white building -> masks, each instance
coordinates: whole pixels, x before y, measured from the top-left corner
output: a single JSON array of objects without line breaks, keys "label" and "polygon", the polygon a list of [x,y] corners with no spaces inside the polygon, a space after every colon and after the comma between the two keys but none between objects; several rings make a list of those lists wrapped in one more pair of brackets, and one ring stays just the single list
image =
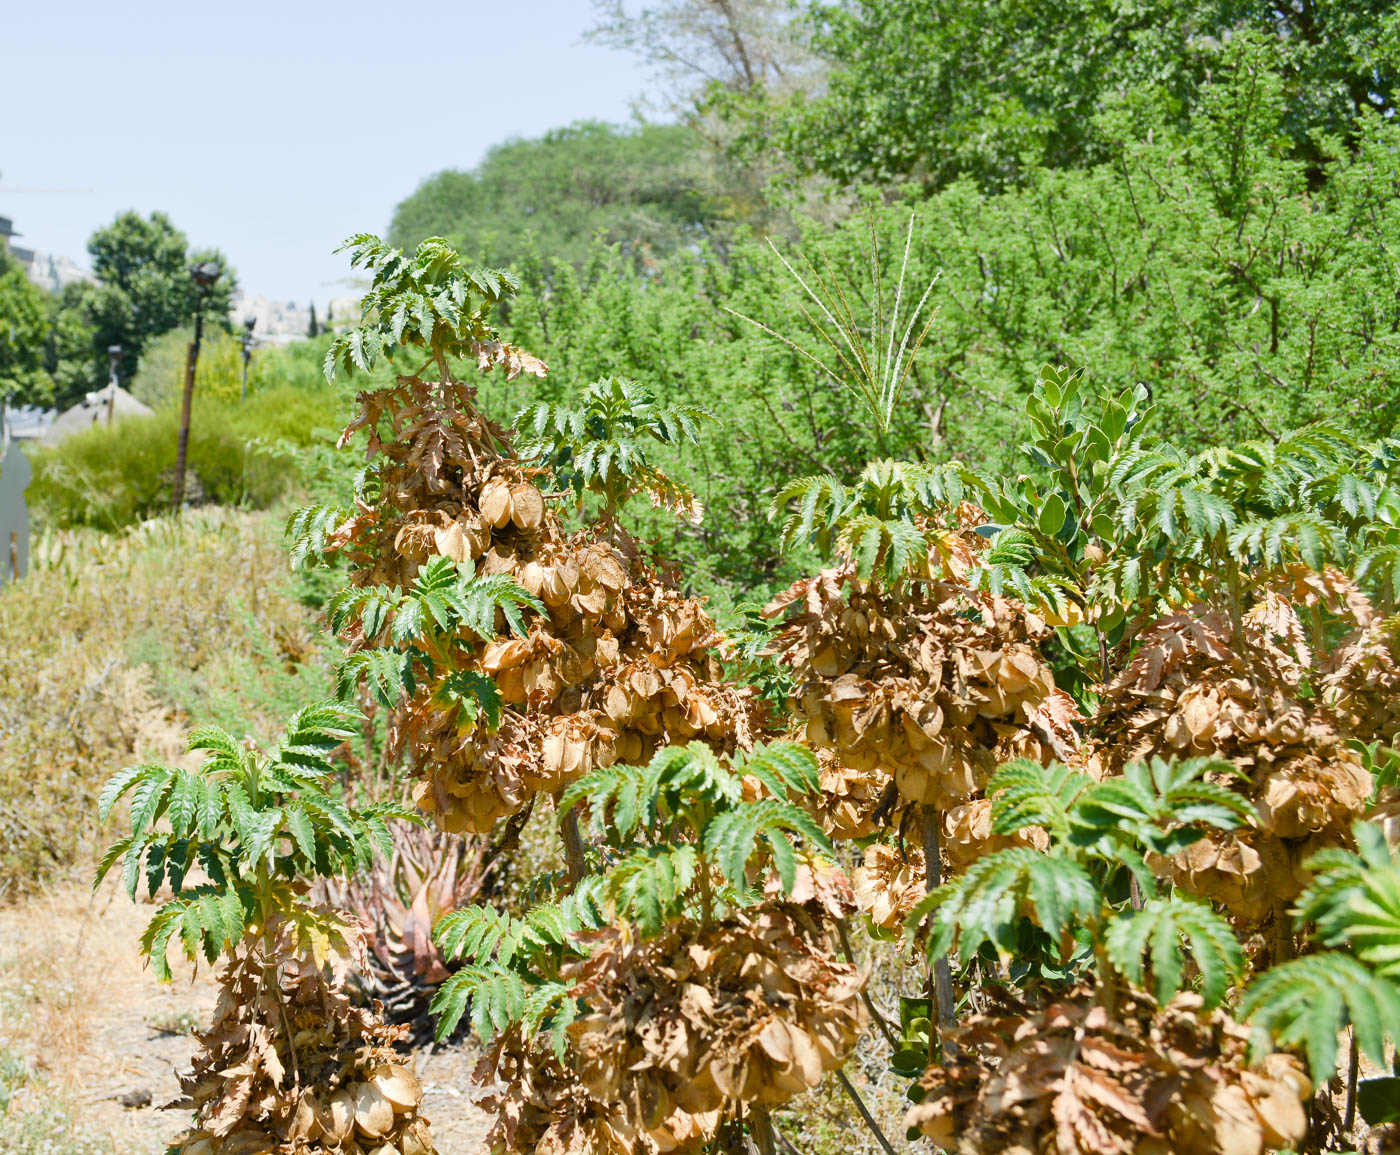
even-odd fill
[{"label": "white building", "polygon": [[79,281],[95,281],[93,275],[68,257],[21,247],[13,244],[11,238],[21,235],[14,230],[12,218],[0,217],[0,244],[8,248],[9,253],[23,265],[30,280],[50,292],[58,292],[67,284]]}]

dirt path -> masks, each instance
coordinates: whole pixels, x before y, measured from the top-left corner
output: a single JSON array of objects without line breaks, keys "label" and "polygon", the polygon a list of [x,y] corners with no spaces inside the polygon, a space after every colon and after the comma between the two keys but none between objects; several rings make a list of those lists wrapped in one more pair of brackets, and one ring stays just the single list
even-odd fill
[{"label": "dirt path", "polygon": [[[14,1091],[10,1112],[61,1106],[75,1139],[106,1141],[118,1155],[160,1155],[184,1121],[183,1113],[157,1109],[179,1095],[175,1071],[188,1063],[194,1044],[186,1030],[206,1022],[214,1004],[215,987],[208,969],[178,968],[175,982],[161,985],[141,965],[137,942],[153,908],[130,903],[113,882],[94,895],[79,887],[65,888],[10,908],[0,908],[0,1059],[23,1060],[34,1074]],[[433,1054],[423,1068],[425,1105],[440,1155],[477,1155],[488,1120],[474,1105],[468,1079],[473,1057],[456,1050]],[[148,1106],[123,1106],[122,1096],[147,1097]]]}]

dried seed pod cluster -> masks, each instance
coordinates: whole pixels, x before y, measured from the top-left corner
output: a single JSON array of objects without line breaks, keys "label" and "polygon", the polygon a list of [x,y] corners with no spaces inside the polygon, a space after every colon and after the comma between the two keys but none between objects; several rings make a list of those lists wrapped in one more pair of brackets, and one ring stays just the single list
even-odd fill
[{"label": "dried seed pod cluster", "polygon": [[876,834],[881,828],[877,817],[889,776],[877,769],[863,771],[844,765],[836,754],[829,750],[817,750],[820,767],[820,791],[807,804],[826,832],[834,839],[857,839]]},{"label": "dried seed pod cluster", "polygon": [[1245,1065],[1249,1033],[1222,1012],[1205,1012],[1196,996],[1183,994],[1161,1011],[1143,997],[1124,995],[1116,1016],[1089,992],[1081,990],[1038,1010],[1001,996],[1002,1009],[972,1017],[953,1031],[957,1055],[948,1065],[931,1066],[919,1084],[922,1098],[905,1119],[944,1150],[970,1155],[1051,1151],[1066,1155],[1262,1155],[1266,1150],[1297,1149],[1307,1133],[1307,1105],[1313,1089],[1296,1057],[1271,1053],[1256,1069]]},{"label": "dried seed pod cluster", "polygon": [[956,805],[941,815],[942,833],[941,846],[954,870],[963,870],[985,855],[1020,846],[1028,846],[1043,851],[1049,847],[1049,836],[1041,827],[1028,827],[1008,836],[994,834],[992,830],[992,804],[989,799],[981,798]]},{"label": "dried seed pod cluster", "polygon": [[[566,536],[529,475],[510,454],[506,432],[481,417],[474,407],[475,391],[458,383],[401,378],[395,387],[360,396],[362,411],[343,436],[370,429],[370,457],[384,455],[376,498],[340,527],[331,543],[352,561],[356,584],[387,583],[405,589],[434,554],[475,563],[483,574],[507,574],[542,601],[548,614],[534,618],[527,637],[508,637],[453,655],[450,669],[421,685],[397,715],[390,739],[410,754],[421,779],[414,798],[448,832],[486,832],[537,792],[555,792],[595,766],[645,761],[658,747],[700,738],[724,750],[750,743],[751,695],[726,682],[713,649],[722,638],[698,601],[682,596],[640,558],[626,537],[615,530],[611,541],[591,532]],[[459,726],[457,710],[439,695],[443,678],[471,669],[491,677],[508,708],[496,733]],[[387,422],[395,437],[381,439],[375,431]]]},{"label": "dried seed pod cluster", "polygon": [[263,935],[248,935],[221,977],[221,988],[211,1027],[196,1035],[203,1048],[191,1070],[179,1077],[186,1098],[171,1106],[193,1107],[196,1126],[180,1136],[174,1146],[183,1155],[307,1155],[330,1151],[345,1155],[431,1155],[434,1149],[427,1121],[419,1115],[422,1088],[395,1048],[407,1029],[387,1026],[377,1011],[352,1005],[346,989],[344,965],[322,965],[281,933],[270,951]]},{"label": "dried seed pod cluster", "polygon": [[1215,833],[1179,854],[1170,869],[1194,892],[1221,902],[1237,916],[1253,920],[1282,909],[1301,892],[1307,876],[1301,864],[1319,847],[1348,842],[1351,823],[1362,815],[1373,785],[1357,754],[1345,745],[1332,710],[1306,687],[1316,684],[1315,660],[1294,605],[1276,591],[1265,591],[1235,629],[1225,612],[1202,605],[1167,616],[1142,633],[1134,659],[1107,687],[1095,724],[1103,757],[1112,767],[1151,756],[1211,755],[1233,761],[1243,777],[1233,784],[1248,794],[1259,814],[1258,829]]},{"label": "dried seed pod cluster", "polygon": [[[949,580],[921,583],[892,594],[856,578],[848,566],[797,583],[766,608],[769,616],[785,615],[774,645],[798,678],[790,703],[812,746],[830,751],[853,778],[847,790],[863,800],[880,792],[855,775],[893,775],[901,799],[945,810],[976,797],[1001,761],[1018,756],[1049,759],[1057,754],[1037,710],[1056,693],[1052,674],[1036,648],[1049,632],[1043,621],[1009,601]],[[863,829],[860,805],[839,819],[838,828]]]},{"label": "dried seed pod cluster", "polygon": [[737,1104],[779,1104],[816,1085],[825,1072],[840,1067],[866,1023],[860,992],[865,976],[853,966],[833,961],[806,930],[798,907],[763,906],[705,928],[679,926],[656,940],[636,943],[626,932],[610,928],[589,936],[590,958],[567,967],[564,976],[589,1012],[569,1026],[568,1077],[546,1046],[499,1040],[479,1081],[503,1080],[511,1086],[493,1105],[502,1114],[494,1133],[510,1151],[556,1151],[545,1139],[584,1130],[606,1140],[589,1150],[647,1151],[699,1150]]},{"label": "dried seed pod cluster", "polygon": [[854,869],[852,876],[852,887],[856,903],[874,925],[893,932],[901,931],[909,914],[926,893],[926,863],[922,850],[912,846],[899,847],[877,842],[865,847],[862,864]]},{"label": "dried seed pod cluster", "polygon": [[502,1088],[480,1099],[479,1106],[494,1117],[484,1143],[493,1152],[539,1153],[576,1152],[592,1155],[658,1155],[674,1151],[700,1151],[721,1123],[719,1112],[694,1117],[676,1107],[659,1125],[640,1131],[629,1119],[625,1104],[594,1097],[568,1061],[559,1059],[545,1044],[527,1042],[516,1027],[499,1036],[487,1050],[473,1074],[476,1084]]},{"label": "dried seed pod cluster", "polygon": [[1335,714],[1339,728],[1349,737],[1365,742],[1378,740],[1392,746],[1400,742],[1400,617],[1361,619],[1356,630],[1339,644],[1330,655],[1322,682],[1322,695]]}]

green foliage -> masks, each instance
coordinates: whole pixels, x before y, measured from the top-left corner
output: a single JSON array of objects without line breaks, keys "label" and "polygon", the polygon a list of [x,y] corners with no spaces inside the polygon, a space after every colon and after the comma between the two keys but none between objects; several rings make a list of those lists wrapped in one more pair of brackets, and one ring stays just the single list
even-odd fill
[{"label": "green foliage", "polygon": [[[192,325],[183,325],[151,340],[144,349],[134,378],[124,384],[136,399],[154,408],[177,404],[182,394],[189,346],[193,338]],[[204,332],[196,375],[195,396],[236,403],[241,395],[242,367],[241,347],[237,338],[216,328]]]},{"label": "green foliage", "polygon": [[731,650],[731,657],[724,661],[725,668],[736,683],[750,685],[777,715],[786,714],[788,699],[795,682],[790,670],[767,651],[774,637],[774,625],[763,616],[763,606],[750,602],[736,606],[734,615],[721,623]]},{"label": "green foliage", "polygon": [[16,264],[7,266],[0,264],[0,399],[12,404],[43,403],[51,395],[52,385],[43,365],[43,352],[50,325],[44,293],[28,279],[23,269]]},{"label": "green foliage", "polygon": [[[1058,765],[1047,768],[1023,758],[1002,768],[989,784],[993,832],[1005,835],[1038,825],[1051,836],[1048,853],[1022,846],[980,857],[965,873],[930,892],[908,917],[910,931],[929,919],[928,954],[937,958],[956,946],[959,958],[967,964],[989,943],[1004,958],[1028,959],[1037,952],[1027,949],[1026,921],[1043,933],[1039,949],[1061,964],[1090,947],[1101,982],[1125,981],[1150,992],[1162,1006],[1187,985],[1187,955],[1200,976],[1200,993],[1208,1006],[1218,1005],[1244,965],[1244,954],[1228,922],[1207,905],[1182,895],[1155,893],[1162,887],[1145,865],[1147,853],[1170,854],[1198,840],[1209,829],[1232,829],[1248,819],[1250,808],[1229,791],[1204,779],[1231,767],[1205,758],[1170,764],[1161,760],[1129,766],[1122,778],[1098,783]],[[1129,871],[1148,899],[1134,910],[1114,881],[1121,869]]]},{"label": "green foliage", "polygon": [[[810,565],[810,554],[779,555],[779,530],[764,515],[783,478],[828,475],[848,487],[872,458],[968,462],[987,474],[1028,472],[1043,491],[1046,467],[1025,461],[1007,427],[1046,364],[1092,366],[1083,412],[1099,423],[1098,396],[1145,411],[1149,400],[1134,400],[1138,381],[1150,390],[1153,432],[1187,456],[1212,445],[1279,439],[1281,432],[1326,418],[1362,443],[1390,432],[1400,414],[1400,399],[1389,386],[1400,364],[1393,270],[1380,255],[1400,245],[1400,126],[1362,117],[1354,150],[1339,152],[1322,175],[1270,146],[1268,127],[1286,111],[1263,66],[1244,73],[1212,72],[1212,113],[1179,130],[1152,110],[1111,123],[1115,159],[1083,169],[1030,168],[1020,184],[993,193],[956,181],[919,204],[906,284],[925,285],[942,270],[931,301],[939,310],[887,435],[852,417],[851,395],[802,356],[726,311],[726,307],[788,335],[807,332],[812,302],[765,248],[755,242],[677,252],[642,276],[618,252],[599,247],[580,270],[522,265],[522,291],[507,317],[508,336],[548,360],[552,377],[534,388],[547,400],[565,398],[568,383],[617,376],[647,381],[662,403],[700,402],[724,419],[724,433],[703,429],[689,468],[711,520],[698,532],[656,515],[645,526],[695,586],[724,606],[777,593]],[[869,282],[869,220],[859,215],[829,227],[803,223],[800,248],[828,280],[855,286]],[[907,202],[874,210],[881,252],[902,251],[910,215]],[[506,385],[486,385],[484,403],[507,411],[519,404]],[[654,463],[680,477],[678,449],[659,445]],[[869,328],[874,304],[848,298],[862,329]],[[1038,599],[1055,600],[1053,575],[1036,572]]]},{"label": "green foliage", "polygon": [[741,150],[776,149],[798,172],[818,172],[844,184],[865,178],[884,184],[912,178],[940,188],[963,175],[993,187],[1025,178],[1031,166],[1072,167],[1106,160],[1114,145],[1111,120],[1125,110],[1150,113],[1178,131],[1211,114],[1210,90],[1216,79],[1261,58],[1277,68],[1287,99],[1279,118],[1279,143],[1311,161],[1327,155],[1326,139],[1352,135],[1363,112],[1390,114],[1396,98],[1395,50],[1400,24],[1391,7],[1375,0],[1362,3],[1329,2],[1282,10],[1245,2],[1119,5],[1102,0],[1081,0],[1051,8],[973,0],[866,0],[841,4],[815,0],[805,6],[815,29],[814,48],[832,67],[818,97],[777,100],[765,92],[718,98],[718,109],[741,123]]},{"label": "green foliage", "polygon": [[433,358],[477,358],[483,342],[495,336],[488,319],[491,307],[515,294],[516,280],[500,269],[467,269],[457,252],[437,236],[421,242],[411,257],[370,234],[359,234],[347,239],[338,251],[351,251],[351,265],[371,273],[371,286],[362,299],[362,324],[335,338],[325,355],[324,372],[331,379],[338,369],[371,371],[381,358],[390,362],[401,347],[429,350]]},{"label": "green foliage", "polygon": [[43,348],[43,366],[52,384],[52,402],[55,408],[62,410],[81,401],[88,392],[101,386],[107,362],[104,351],[99,355],[95,330],[85,311],[84,303],[93,286],[85,282],[72,282],[45,299],[48,321],[47,334]]},{"label": "green foliage", "polygon": [[1150,899],[1140,911],[1133,911],[1113,921],[1105,931],[1105,953],[1115,968],[1137,987],[1146,988],[1149,983],[1144,955],[1150,959],[1152,992],[1159,1005],[1165,1005],[1184,985],[1184,940],[1201,975],[1201,994],[1207,1006],[1217,1006],[1223,1000],[1232,977],[1244,973],[1244,953],[1229,924],[1206,904],[1181,897]]},{"label": "green foliage", "polygon": [[[1118,646],[1131,628],[1214,589],[1240,609],[1244,578],[1298,563],[1319,572],[1329,565],[1353,565],[1385,603],[1400,593],[1400,492],[1394,484],[1400,444],[1392,438],[1370,445],[1334,425],[1316,424],[1274,438],[1245,441],[1191,453],[1146,432],[1148,393],[1142,385],[1116,396],[1087,390],[1082,375],[1045,366],[1025,408],[1037,438],[1021,447],[1037,475],[976,483],[977,499],[994,520],[982,530],[993,539],[973,579],[996,592],[1008,590],[1061,626],[1088,618],[1105,644]],[[1104,647],[1070,648],[1089,672],[1100,672]]]},{"label": "green foliage", "polygon": [[938,530],[948,525],[952,508],[975,492],[976,476],[961,464],[934,465],[880,459],[869,464],[850,487],[830,476],[802,477],[788,482],[776,493],[769,511],[770,519],[787,511],[779,543],[785,551],[807,541],[824,556],[840,555],[853,561],[861,579],[877,578],[890,588],[911,577],[930,576],[929,549],[938,550]]},{"label": "green foliage", "polygon": [[827,261],[825,277],[806,255],[799,258],[806,275],[798,271],[770,241],[769,245],[820,316],[813,314],[803,302],[802,314],[824,347],[820,356],[757,318],[735,314],[770,335],[860,400],[880,435],[888,433],[917,357],[936,316],[932,310],[915,332],[938,276],[933,277],[905,320],[900,316],[916,218],[910,214],[898,279],[890,301],[881,262],[878,234],[871,209],[868,258],[871,285],[867,296],[872,303],[868,319],[858,318],[851,301],[864,303],[863,296],[853,283],[848,289]]},{"label": "green foliage", "polygon": [[[732,755],[726,764],[704,743],[660,749],[646,767],[618,765],[596,768],[566,789],[559,803],[564,812],[587,803],[590,831],[610,848],[608,868],[601,878],[600,896],[617,916],[635,922],[642,936],[654,937],[670,922],[698,904],[703,919],[714,918],[716,901],[735,906],[749,905],[761,892],[761,867],[770,862],[787,892],[794,884],[800,843],[810,852],[829,856],[834,852],[821,827],[793,800],[818,789],[817,762],[810,749],[781,741]],[[770,796],[744,802],[742,779],[749,774],[761,781]]]},{"label": "green foliage", "polygon": [[692,508],[694,497],[689,490],[666,477],[652,462],[647,442],[673,445],[698,441],[700,424],[719,420],[704,407],[692,404],[666,406],[659,404],[655,392],[636,383],[613,377],[589,384],[576,404],[541,402],[518,411],[512,423],[522,435],[515,448],[523,459],[546,467],[557,484],[575,492],[581,500],[586,492],[602,497],[609,522],[614,520],[617,510],[636,493],[647,493],[655,504],[680,510]]},{"label": "green foliage", "polygon": [[[397,804],[347,805],[328,790],[335,772],[330,753],[356,734],[356,713],[334,702],[297,710],[274,751],[265,755],[243,745],[221,728],[207,726],[191,734],[190,749],[207,752],[199,771],[141,762],[114,774],[98,797],[99,821],[106,821],[118,801],[129,794],[131,833],[110,845],[100,862],[95,885],[120,861],[124,887],[133,900],[143,880],[151,897],[167,880],[175,896],[160,907],[143,936],[142,946],[160,979],[172,978],[165,951],[177,933],[186,956],[196,960],[201,951],[211,963],[250,928],[263,926],[275,913],[292,921],[322,957],[337,932],[333,922],[300,908],[297,893],[302,879],[349,874],[370,865],[375,847],[388,854],[392,846],[386,818],[411,819],[414,813]],[[186,889],[185,878],[196,865],[211,881]]]},{"label": "green foliage", "polygon": [[521,918],[477,904],[448,913],[434,926],[434,940],[449,960],[469,960],[440,986],[430,1009],[438,1016],[437,1037],[442,1040],[452,1034],[470,1005],[473,1029],[483,1044],[511,1025],[520,1024],[528,1036],[546,1030],[556,1054],[562,1057],[567,1027],[577,1014],[577,1005],[557,976],[563,961],[582,957],[573,936],[605,926],[603,911],[595,899],[595,880],[587,880],[566,897],[532,906]]},{"label": "green foliage", "polygon": [[491,148],[478,166],[469,172],[447,169],[428,178],[396,208],[389,234],[392,244],[408,249],[429,237],[447,237],[453,246],[474,257],[517,266],[538,251],[552,263],[582,263],[595,237],[620,245],[630,261],[642,266],[707,234],[724,212],[721,193],[705,159],[703,145],[688,128],[677,125],[642,124],[624,128],[588,121],[549,131],[539,138],[510,140]]},{"label": "green foliage", "polygon": [[[593,833],[605,843],[606,871],[586,878],[566,897],[536,905],[521,917],[476,905],[443,916],[433,936],[447,958],[467,962],[442,985],[432,1005],[441,1039],[452,1033],[470,1006],[474,1031],[483,1042],[516,1023],[530,1036],[546,1031],[557,1054],[563,1055],[566,1029],[579,1008],[558,978],[563,962],[587,956],[576,936],[624,918],[634,923],[642,937],[657,936],[667,924],[695,909],[707,920],[717,915],[717,903],[746,906],[762,895],[754,880],[761,864],[771,861],[786,890],[794,885],[799,838],[808,852],[832,853],[822,829],[791,799],[818,789],[817,761],[808,749],[789,743],[773,743],[723,761],[699,742],[660,750],[646,767],[614,765],[595,769],[567,789],[558,804],[562,813],[586,804]],[[759,779],[772,796],[745,803],[742,779],[747,774]]]},{"label": "green foliage", "polygon": [[146,346],[155,338],[193,319],[199,294],[188,269],[195,263],[214,260],[224,272],[207,294],[204,307],[207,328],[224,325],[237,284],[236,275],[219,252],[209,250],[191,251],[185,236],[164,213],[155,212],[145,219],[132,210],[118,214],[112,223],[94,232],[87,243],[93,271],[99,283],[82,294],[82,309],[93,330],[95,350],[104,362],[107,346],[122,346],[119,372],[124,381],[133,379]]},{"label": "green foliage", "polygon": [[[86,525],[115,530],[169,510],[178,434],[178,412],[169,408],[149,417],[128,417],[73,434],[54,447],[33,451],[34,478],[26,495],[37,521],[52,528]],[[301,480],[301,449],[333,429],[339,419],[339,400],[325,388],[310,394],[294,388],[278,388],[251,397],[246,405],[227,404],[196,396],[192,419],[188,462],[208,498],[221,504],[266,507]]]},{"label": "green foliage", "polygon": [[1282,1046],[1299,1046],[1305,1051],[1314,1079],[1329,1079],[1336,1066],[1338,1032],[1351,1025],[1359,1048],[1378,1064],[1386,1063],[1386,1042],[1400,1039],[1400,857],[1388,845],[1380,827],[1364,822],[1355,825],[1356,853],[1334,848],[1319,852],[1307,864],[1315,876],[1299,900],[1297,914],[1300,927],[1316,923],[1312,935],[1319,945],[1332,949],[1275,965],[1257,978],[1246,993],[1240,1008],[1253,1023]]},{"label": "green foliage", "polygon": [[[523,637],[527,632],[522,610],[546,614],[544,604],[504,574],[478,575],[447,557],[435,556],[421,568],[410,591],[400,591],[384,587],[345,587],[331,599],[326,612],[333,630],[343,633],[354,624],[366,646],[349,653],[339,667],[338,693],[348,701],[362,682],[378,702],[392,709],[422,681],[430,683],[445,675],[436,693],[440,705],[456,708],[460,732],[467,733],[483,720],[490,731],[499,724],[502,699],[493,681],[478,672],[455,669],[454,657],[464,645],[496,637],[498,616],[508,630]],[[292,529],[313,537],[316,513],[304,510],[292,518]]]}]

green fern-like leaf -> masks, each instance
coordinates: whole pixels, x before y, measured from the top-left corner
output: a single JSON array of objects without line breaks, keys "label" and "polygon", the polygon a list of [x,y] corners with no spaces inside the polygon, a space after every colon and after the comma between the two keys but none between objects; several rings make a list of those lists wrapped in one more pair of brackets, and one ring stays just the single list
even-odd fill
[{"label": "green fern-like leaf", "polygon": [[786,892],[791,892],[795,882],[796,858],[791,836],[798,835],[824,854],[830,856],[834,853],[826,834],[807,812],[780,799],[765,799],[728,810],[716,816],[704,830],[704,850],[732,886],[743,890],[748,884],[747,869],[758,848],[760,837],[766,843]]},{"label": "green fern-like leaf", "polygon": [[1349,946],[1358,958],[1380,975],[1400,981],[1400,857],[1391,850],[1381,829],[1373,823],[1357,822],[1353,829],[1358,848],[1356,854],[1338,849],[1324,850],[1311,858],[1308,863],[1315,876],[1300,898],[1298,913],[1302,922],[1315,921],[1319,940],[1329,946]]},{"label": "green fern-like leaf", "polygon": [[1165,1005],[1183,987],[1185,958],[1182,943],[1188,944],[1192,958],[1201,974],[1203,999],[1209,1008],[1220,1004],[1231,982],[1241,974],[1244,961],[1242,950],[1228,922],[1202,903],[1178,897],[1169,899],[1150,899],[1141,910],[1124,913],[1111,922],[1104,937],[1108,956],[1114,967],[1139,988],[1147,988],[1147,967],[1144,956],[1150,959],[1151,990],[1159,1005]]},{"label": "green fern-like leaf", "polygon": [[1400,987],[1388,979],[1374,974],[1362,963],[1336,950],[1291,960],[1266,970],[1247,990],[1241,1004],[1241,1014],[1283,1046],[1303,1046],[1314,1080],[1327,1081],[1335,1071],[1338,1034],[1349,1024],[1355,1029],[1358,1047],[1378,1064],[1384,1064],[1386,1039],[1400,1039]]},{"label": "green fern-like leaf", "polygon": [[738,752],[730,759],[734,772],[740,777],[752,775],[760,780],[775,797],[789,799],[818,793],[820,789],[820,768],[816,756],[808,747],[789,742],[775,742],[767,744],[758,744],[749,753]]},{"label": "green fern-like leaf", "polygon": [[1254,811],[1244,798],[1222,785],[1205,780],[1208,773],[1235,776],[1238,772],[1232,764],[1218,759],[1198,758],[1175,761],[1153,758],[1149,762],[1129,764],[1120,777],[1098,784],[1087,790],[1075,805],[1073,815],[1073,840],[1080,845],[1098,846],[1107,857],[1122,849],[1126,841],[1136,842],[1159,854],[1171,855],[1199,840],[1205,828],[1233,829],[1254,818]]},{"label": "green fern-like leaf", "polygon": [[1000,767],[988,785],[987,792],[992,799],[992,829],[995,834],[1010,835],[1028,827],[1042,826],[1056,839],[1067,837],[1070,829],[1070,815],[1076,802],[1092,780],[1059,764],[1046,767],[1027,759],[1017,759]]},{"label": "green fern-like leaf", "polygon": [[928,946],[930,958],[947,953],[956,942],[961,960],[969,961],[986,941],[1008,956],[1016,950],[1016,923],[1024,913],[1055,940],[1078,924],[1099,914],[1103,899],[1097,884],[1082,866],[1066,859],[1024,847],[1001,851],[978,860],[965,874],[929,893],[912,911],[905,925],[911,933],[932,914]]},{"label": "green fern-like leaf", "polygon": [[644,937],[651,937],[660,933],[669,918],[678,912],[679,903],[695,879],[698,859],[694,845],[683,843],[677,846],[654,846],[637,849],[614,865],[606,877],[606,892],[618,915],[635,922]]},{"label": "green fern-like leaf", "polygon": [[521,1021],[526,1009],[526,981],[518,974],[498,966],[482,966],[472,965],[461,968],[448,978],[437,991],[430,1005],[430,1012],[438,1016],[437,1037],[439,1041],[451,1036],[470,1004],[473,1031],[483,1043],[489,1043],[496,1034]]},{"label": "green fern-like leaf", "polygon": [[291,542],[291,564],[294,569],[301,569],[324,561],[326,550],[326,539],[329,533],[340,526],[351,515],[351,511],[343,508],[323,505],[311,505],[298,510],[291,515],[285,527],[285,533]]}]

